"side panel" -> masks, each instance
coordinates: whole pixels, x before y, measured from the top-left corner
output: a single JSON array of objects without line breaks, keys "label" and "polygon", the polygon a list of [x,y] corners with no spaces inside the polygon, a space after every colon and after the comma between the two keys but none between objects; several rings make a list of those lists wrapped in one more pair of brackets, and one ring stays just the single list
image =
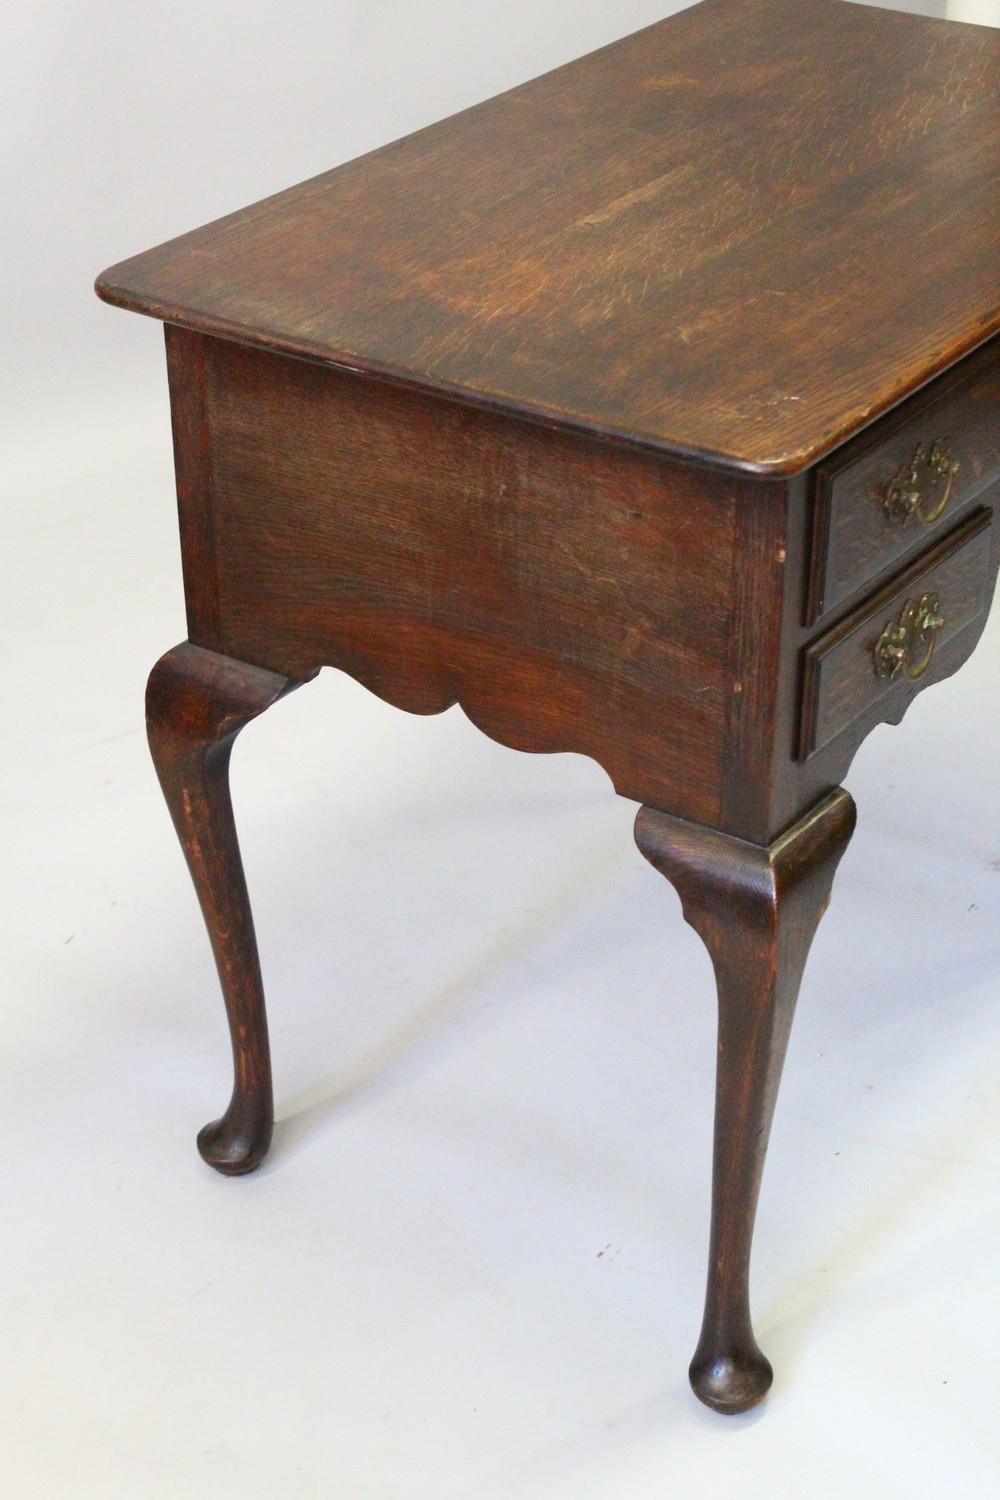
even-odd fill
[{"label": "side panel", "polygon": [[746,577],[735,556],[741,483],[725,475],[479,411],[331,369],[173,330],[174,358],[181,341],[200,340],[209,465],[201,480],[206,516],[210,510],[217,594],[217,625],[209,608],[193,611],[196,642],[290,677],[307,677],[323,664],[342,668],[393,704],[421,714],[441,711],[457,700],[485,733],[520,750],[585,752],[603,765],[621,794],[698,821],[718,823],[726,797],[734,591]]}]

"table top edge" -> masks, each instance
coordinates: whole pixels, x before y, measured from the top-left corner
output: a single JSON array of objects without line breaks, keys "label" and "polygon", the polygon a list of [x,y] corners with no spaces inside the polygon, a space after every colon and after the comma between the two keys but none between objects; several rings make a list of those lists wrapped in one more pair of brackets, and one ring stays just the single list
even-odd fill
[{"label": "table top edge", "polygon": [[393,385],[485,411],[723,471],[738,477],[765,480],[789,480],[804,474],[915,393],[1000,334],[1000,317],[950,349],[922,373],[924,378],[865,411],[846,418],[820,440],[794,451],[776,454],[727,452],[698,447],[656,432],[600,423],[585,415],[519,399],[500,392],[452,384],[432,375],[398,366],[384,365],[353,352],[248,330],[219,317],[170,305],[130,288],[117,279],[116,272],[132,263],[128,260],[109,267],[96,278],[93,290],[105,303],[208,336],[283,357],[300,359],[345,373]]}]

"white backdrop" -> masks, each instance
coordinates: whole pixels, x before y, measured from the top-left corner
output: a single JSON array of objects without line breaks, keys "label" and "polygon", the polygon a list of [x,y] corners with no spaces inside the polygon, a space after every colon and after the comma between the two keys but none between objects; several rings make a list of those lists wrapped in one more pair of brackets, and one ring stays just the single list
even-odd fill
[{"label": "white backdrop", "polygon": [[[459,713],[410,720],[329,672],[242,737],[233,775],[272,1008],[279,1116],[273,1159],[255,1179],[226,1184],[197,1161],[193,1134],[228,1096],[228,1048],[207,945],[143,744],[140,700],[147,667],[184,633],[160,327],[98,304],[89,287],[103,266],[440,117],[669,13],[669,0],[285,0],[177,0],[167,8],[88,0],[7,5],[0,27],[3,238],[2,391],[5,934],[0,1015],[0,1493],[15,1500],[276,1500],[620,1499],[743,1500],[992,1494],[997,1476],[1000,975],[998,619],[966,670],[917,701],[902,728],[873,734],[849,775],[861,816],[807,975],[768,1165],[753,1278],[758,1328],[779,1372],[765,1408],[727,1423],[697,1405],[684,1380],[698,1325],[706,1253],[713,1045],[711,971],[671,892],[633,851],[630,808],[581,757],[516,757],[478,736]],[[978,19],[1000,21],[994,0],[977,0]]]},{"label": "white backdrop", "polygon": [[177,0],[168,6],[136,6],[110,0],[40,0],[4,8],[0,49],[3,174],[5,398],[29,413],[66,398],[117,399],[150,384],[152,330],[132,318],[112,316],[87,295],[88,283],[106,265],[411,131],[681,8],[667,0],[548,0],[541,6],[510,0],[485,5],[468,0],[286,0],[279,6],[255,0]]},{"label": "white backdrop", "polygon": [[1000,0],[947,0],[946,14],[948,19],[991,26],[1000,26]]}]

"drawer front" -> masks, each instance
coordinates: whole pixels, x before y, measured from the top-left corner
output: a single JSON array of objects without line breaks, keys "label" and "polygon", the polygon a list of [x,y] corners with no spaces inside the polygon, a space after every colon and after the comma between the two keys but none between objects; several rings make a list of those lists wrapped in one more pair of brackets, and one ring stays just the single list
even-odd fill
[{"label": "drawer front", "polygon": [[908,700],[933,678],[935,653],[985,612],[990,603],[992,510],[979,509],[888,586],[806,649],[800,758],[807,759],[864,717],[874,722],[898,717]]},{"label": "drawer front", "polygon": [[810,625],[910,555],[920,552],[934,536],[950,529],[962,507],[979,495],[1000,473],[1000,346],[994,344],[931,385],[817,468],[813,558],[805,624]]}]

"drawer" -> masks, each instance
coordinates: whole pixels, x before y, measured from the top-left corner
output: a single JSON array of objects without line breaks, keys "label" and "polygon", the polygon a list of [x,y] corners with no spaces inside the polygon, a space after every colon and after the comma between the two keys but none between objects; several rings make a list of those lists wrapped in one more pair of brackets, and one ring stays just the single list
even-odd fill
[{"label": "drawer", "polygon": [[806,648],[800,757],[805,760],[859,720],[868,719],[871,727],[880,720],[893,718],[926,681],[932,681],[935,653],[985,612],[990,601],[992,538],[992,511],[981,508],[866,603]]},{"label": "drawer", "polygon": [[1000,475],[1000,346],[994,341],[984,350],[966,360],[820,464],[816,472],[813,545],[805,624],[812,624],[952,526],[959,511]]}]

